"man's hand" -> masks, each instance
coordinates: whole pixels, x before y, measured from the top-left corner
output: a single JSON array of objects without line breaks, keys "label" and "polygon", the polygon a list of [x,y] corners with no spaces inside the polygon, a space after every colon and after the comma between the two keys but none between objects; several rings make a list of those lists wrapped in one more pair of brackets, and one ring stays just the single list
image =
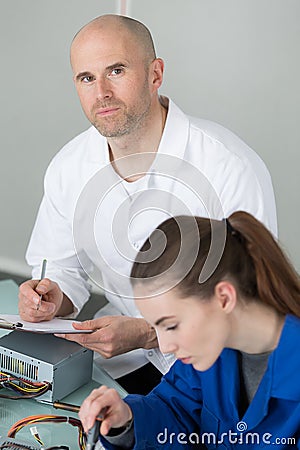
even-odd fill
[{"label": "man's hand", "polygon": [[150,349],[158,346],[155,330],[142,318],[133,318],[125,316],[106,316],[78,323],[73,323],[74,328],[78,330],[92,329],[95,332],[88,334],[66,334],[57,336],[62,337],[75,342],[102,355],[105,359],[128,352],[134,349],[141,348]]},{"label": "man's hand", "polygon": [[[72,312],[73,308],[71,302],[62,292],[57,283],[56,283],[46,278],[40,281],[38,280],[29,280],[20,285],[19,290],[19,313],[22,319],[31,322],[37,322],[50,320],[57,315],[65,315]],[[40,300],[40,295],[42,295],[42,300]]]},{"label": "man's hand", "polygon": [[101,386],[100,388],[94,389],[88,397],[82,403],[79,413],[79,417],[86,433],[93,426],[97,416],[102,416],[103,418],[100,429],[100,434],[105,435],[109,432],[110,428],[118,428],[127,424],[132,418],[132,412],[130,408],[120,397],[115,389],[111,389],[105,386]]}]

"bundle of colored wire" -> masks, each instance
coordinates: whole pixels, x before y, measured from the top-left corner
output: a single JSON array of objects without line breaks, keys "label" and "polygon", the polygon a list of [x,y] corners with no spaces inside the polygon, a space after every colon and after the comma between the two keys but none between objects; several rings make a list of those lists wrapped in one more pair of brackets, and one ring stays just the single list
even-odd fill
[{"label": "bundle of colored wire", "polygon": [[13,399],[26,398],[30,398],[37,397],[43,394],[50,389],[51,384],[47,382],[35,382],[24,379],[11,374],[0,371],[0,386],[18,393],[18,395],[14,395],[0,394],[0,397],[5,398]]},{"label": "bundle of colored wire", "polygon": [[34,416],[29,416],[20,420],[13,425],[8,431],[7,436],[14,438],[17,432],[25,426],[37,423],[43,423],[47,422],[54,423],[68,423],[73,426],[78,428],[78,442],[80,450],[85,450],[86,444],[86,439],[84,431],[80,420],[72,417],[52,415],[32,415]]}]

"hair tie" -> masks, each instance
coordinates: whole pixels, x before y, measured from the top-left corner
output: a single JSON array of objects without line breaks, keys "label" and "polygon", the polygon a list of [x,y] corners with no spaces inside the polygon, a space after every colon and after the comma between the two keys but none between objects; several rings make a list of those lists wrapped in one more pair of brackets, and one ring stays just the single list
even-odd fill
[{"label": "hair tie", "polygon": [[232,235],[233,235],[233,236],[238,234],[234,227],[231,224],[228,218],[224,218],[223,220],[224,220],[226,224],[227,232]]}]

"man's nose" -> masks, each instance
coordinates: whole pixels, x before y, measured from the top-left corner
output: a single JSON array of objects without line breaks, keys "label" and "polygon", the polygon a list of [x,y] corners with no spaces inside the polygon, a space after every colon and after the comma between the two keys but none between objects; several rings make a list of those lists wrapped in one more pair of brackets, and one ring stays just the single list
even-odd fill
[{"label": "man's nose", "polygon": [[103,78],[98,79],[96,82],[96,95],[97,99],[102,99],[111,98],[112,96],[112,91],[110,83],[110,81],[103,77]]}]

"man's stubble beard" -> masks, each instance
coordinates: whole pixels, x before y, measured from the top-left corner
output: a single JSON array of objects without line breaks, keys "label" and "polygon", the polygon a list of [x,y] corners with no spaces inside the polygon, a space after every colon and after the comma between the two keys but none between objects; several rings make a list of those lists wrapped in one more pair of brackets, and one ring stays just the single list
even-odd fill
[{"label": "man's stubble beard", "polygon": [[148,116],[150,108],[150,103],[143,113],[139,114],[131,114],[126,112],[121,115],[124,117],[114,119],[112,118],[104,118],[104,120],[99,121],[94,119],[93,125],[98,131],[101,135],[107,138],[115,138],[120,137],[131,134],[134,131],[142,127],[146,120]]},{"label": "man's stubble beard", "polygon": [[120,111],[122,112],[121,117],[116,116],[115,120],[113,117],[105,117],[99,120],[95,119],[92,123],[101,135],[108,138],[116,138],[128,135],[142,127],[147,121],[151,107],[151,99],[146,80],[142,90],[142,91],[139,97],[143,99],[143,103],[131,108],[131,112],[127,107],[126,104],[121,101],[114,101],[110,104],[106,102],[105,104],[96,104],[93,109],[97,110],[100,107],[104,108],[108,107],[120,107]]}]

